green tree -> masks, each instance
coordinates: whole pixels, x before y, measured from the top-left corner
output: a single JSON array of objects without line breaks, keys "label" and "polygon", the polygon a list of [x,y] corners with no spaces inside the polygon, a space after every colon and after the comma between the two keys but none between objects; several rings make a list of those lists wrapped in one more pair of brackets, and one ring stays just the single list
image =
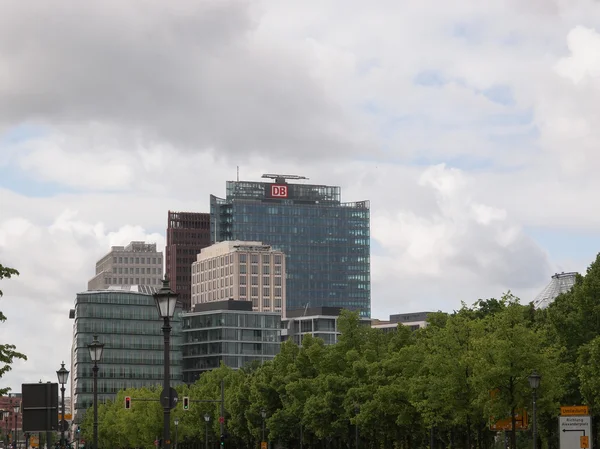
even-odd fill
[{"label": "green tree", "polygon": [[512,419],[511,448],[516,448],[516,415],[518,411],[528,408],[532,395],[528,382],[528,376],[535,370],[544,377],[539,390],[538,407],[541,413],[555,414],[564,391],[563,385],[568,366],[562,362],[563,349],[553,344],[544,330],[533,326],[530,319],[530,308],[519,304],[519,299],[509,294],[503,298],[506,304],[504,310],[484,318],[481,322],[483,333],[473,341],[473,384],[477,393],[477,401],[487,416]]},{"label": "green tree", "polygon": [[[23,354],[16,351],[16,346],[9,344],[0,344],[0,378],[5,374],[12,369],[11,366],[15,359],[27,360],[27,357]],[[0,280],[5,279],[9,279],[13,276],[18,276],[19,272],[15,269],[8,267],[6,267],[0,264]],[[10,387],[0,388],[0,395],[5,395],[11,390]],[[7,318],[0,310],[0,322],[5,322]],[[2,290],[0,290],[0,297],[4,296]]]}]

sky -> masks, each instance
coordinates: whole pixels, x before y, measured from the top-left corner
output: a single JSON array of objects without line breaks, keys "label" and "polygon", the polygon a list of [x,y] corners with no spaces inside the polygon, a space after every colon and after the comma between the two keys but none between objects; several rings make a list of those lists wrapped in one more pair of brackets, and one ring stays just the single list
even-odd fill
[{"label": "sky", "polygon": [[49,0],[42,2],[8,1],[0,17],[0,264],[18,269],[21,276],[0,282],[4,294],[0,306],[8,321],[0,324],[0,342],[14,344],[29,357],[0,379],[0,384],[19,392],[23,383],[54,380],[63,359],[69,365],[73,322],[68,317],[77,292],[85,290],[97,260],[115,246],[142,239],[164,248],[168,210],[209,212],[209,194],[225,196],[225,181],[235,179],[238,165],[241,179],[257,181],[263,173],[290,173],[305,176],[316,184],[341,185],[343,201],[371,200],[372,276],[372,317],[386,319],[390,314],[429,310],[451,311],[510,291],[529,303],[557,271],[585,271],[600,249],[600,209],[594,206],[600,182],[596,172],[600,165],[600,2],[584,0],[445,0],[380,0],[372,3],[356,0],[169,0],[93,1]]}]

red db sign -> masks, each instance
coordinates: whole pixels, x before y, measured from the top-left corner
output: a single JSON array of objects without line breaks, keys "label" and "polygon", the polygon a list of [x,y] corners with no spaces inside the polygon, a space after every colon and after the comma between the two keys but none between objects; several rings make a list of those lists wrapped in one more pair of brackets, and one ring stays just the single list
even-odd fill
[{"label": "red db sign", "polygon": [[287,198],[288,196],[288,186],[284,185],[271,185],[271,197],[278,198]]}]

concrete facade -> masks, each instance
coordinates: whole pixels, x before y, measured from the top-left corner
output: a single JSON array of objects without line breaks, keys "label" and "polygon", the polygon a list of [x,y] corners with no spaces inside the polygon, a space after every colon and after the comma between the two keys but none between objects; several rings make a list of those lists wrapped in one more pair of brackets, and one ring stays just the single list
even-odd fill
[{"label": "concrete facade", "polygon": [[155,243],[149,243],[134,241],[126,246],[111,246],[111,251],[96,262],[95,276],[88,281],[88,290],[100,290],[105,289],[112,285],[141,285],[160,286],[163,275],[163,253],[158,251]]}]

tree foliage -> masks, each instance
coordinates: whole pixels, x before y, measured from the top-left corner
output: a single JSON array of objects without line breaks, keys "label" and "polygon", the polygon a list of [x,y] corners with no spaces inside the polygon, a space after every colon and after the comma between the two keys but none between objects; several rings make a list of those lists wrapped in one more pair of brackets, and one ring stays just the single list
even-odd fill
[{"label": "tree foliage", "polygon": [[[542,376],[537,403],[539,436],[544,449],[552,449],[558,446],[556,419],[560,405],[589,404],[596,410],[600,401],[600,309],[600,258],[592,264],[586,275],[579,278],[574,289],[560,297],[545,310],[535,310],[531,304],[523,305],[510,292],[499,299],[480,300],[451,314],[437,312],[428,317],[428,327],[414,331],[400,324],[393,333],[367,327],[355,313],[343,312],[337,323],[341,333],[337,344],[328,346],[320,339],[306,335],[300,348],[289,340],[282,344],[280,353],[271,361],[235,371],[224,366],[204,374],[191,386],[177,385],[178,397],[189,396],[194,400],[219,399],[221,380],[225,386],[225,426],[229,448],[258,448],[265,428],[265,439],[285,447],[299,447],[301,438],[305,447],[334,449],[354,447],[357,434],[361,448],[427,448],[433,436],[436,448],[491,449],[495,444],[495,433],[489,430],[490,420],[516,419],[516,415],[531,409],[532,393],[527,379],[534,369]],[[100,405],[100,448],[121,447],[152,448],[154,440],[161,435],[163,413],[157,400],[160,387],[127,390],[119,393],[115,401]],[[203,444],[207,430],[210,441],[217,442],[220,432],[218,402],[193,402],[190,411],[184,411],[179,405],[171,414],[179,419],[178,436],[181,449],[194,442]],[[528,444],[529,432],[512,433],[510,444],[513,449]],[[86,439],[91,439],[92,428],[88,412],[83,426]],[[133,397],[132,410],[124,410],[125,395]]]},{"label": "tree foliage", "polygon": [[[16,346],[11,344],[0,344],[0,378],[5,374],[12,369],[11,366],[15,359],[20,359],[25,360],[28,358],[23,354],[17,351],[16,350]],[[0,264],[0,280],[5,279],[9,279],[13,276],[18,276],[19,272],[15,269],[8,267],[6,267]],[[0,388],[0,395],[6,395],[10,390],[10,388],[6,387],[4,388]],[[0,322],[5,322],[7,318],[0,310]],[[0,297],[4,296],[2,290],[0,290]]]}]

